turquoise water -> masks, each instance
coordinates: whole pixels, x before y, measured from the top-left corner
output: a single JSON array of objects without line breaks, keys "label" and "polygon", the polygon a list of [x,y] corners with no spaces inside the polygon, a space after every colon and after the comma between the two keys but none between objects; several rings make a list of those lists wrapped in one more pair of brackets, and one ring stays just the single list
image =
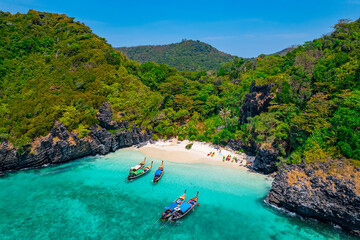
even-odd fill
[{"label": "turquoise water", "polygon": [[[149,174],[131,182],[124,181],[130,167],[139,163],[145,157],[141,153],[129,150],[120,150],[104,157],[87,157],[66,164],[39,169],[18,172],[0,179],[0,239],[183,239],[293,239],[351,239],[351,237],[327,225],[288,216],[264,205],[263,200],[272,183],[264,176],[222,166],[165,162],[165,174],[156,186],[152,182],[153,175],[161,160],[154,159],[154,168]],[[161,216],[162,209],[183,193],[186,187],[188,200],[199,191],[199,206],[181,221],[175,224],[171,223],[164,225],[156,220]]]}]

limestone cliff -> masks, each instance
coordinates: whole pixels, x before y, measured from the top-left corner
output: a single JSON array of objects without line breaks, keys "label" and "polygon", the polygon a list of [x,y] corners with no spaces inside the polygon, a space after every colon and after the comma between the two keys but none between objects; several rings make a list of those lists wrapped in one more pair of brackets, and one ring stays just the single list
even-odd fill
[{"label": "limestone cliff", "polygon": [[244,104],[241,106],[239,116],[239,121],[240,125],[241,125],[248,122],[248,117],[253,117],[260,114],[260,113],[265,112],[267,111],[271,101],[274,97],[271,91],[272,84],[268,84],[257,86],[255,85],[255,81],[253,81],[250,88],[250,92],[245,95],[245,97]]},{"label": "limestone cliff", "polygon": [[[95,125],[90,128],[90,132],[85,138],[79,138],[76,132],[69,132],[63,123],[57,121],[48,135],[35,139],[23,149],[15,149],[10,142],[0,142],[0,173],[11,170],[17,170],[27,168],[38,167],[47,164],[57,164],[67,162],[74,159],[86,156],[99,154],[103,155],[116,150],[120,148],[127,147],[147,141],[151,139],[152,132],[146,129],[134,126],[129,130],[126,129],[129,125],[128,121],[118,122],[111,118],[111,111],[109,103],[104,103],[98,114],[99,125]],[[116,130],[111,133],[106,130]]]},{"label": "limestone cliff", "polygon": [[340,160],[339,162],[291,165],[286,166],[278,172],[273,182],[272,187],[267,196],[266,200],[269,204],[278,206],[307,217],[315,218],[322,221],[335,223],[345,229],[359,235],[360,233],[360,168],[354,168],[351,164],[347,164]]}]

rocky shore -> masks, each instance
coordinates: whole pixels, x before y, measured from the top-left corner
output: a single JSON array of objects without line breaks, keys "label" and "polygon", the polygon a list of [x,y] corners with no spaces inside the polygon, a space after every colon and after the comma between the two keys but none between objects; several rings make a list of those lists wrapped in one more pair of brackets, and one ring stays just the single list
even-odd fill
[{"label": "rocky shore", "polygon": [[[275,175],[274,181],[265,201],[269,204],[298,214],[304,217],[314,218],[321,221],[333,223],[340,226],[345,230],[360,235],[360,167],[355,169],[351,163],[345,164],[347,160],[332,160],[326,163],[290,165],[283,166],[279,170],[277,165],[280,154],[278,149],[272,145],[257,144],[253,141],[244,142],[241,140],[230,140],[227,145],[234,150],[242,149],[249,155],[254,155],[255,159],[250,169],[259,173]],[[266,85],[256,86],[253,81],[249,93],[245,95],[244,103],[240,110],[239,120],[240,124],[246,123],[248,117],[253,117],[267,111],[273,96],[271,92],[271,85]]]},{"label": "rocky shore", "polygon": [[[22,149],[15,149],[11,143],[5,142],[0,142],[0,176],[7,171],[38,167],[48,164],[57,164],[67,162],[82,157],[99,154],[103,155],[121,148],[127,147],[141,143],[150,140],[152,136],[152,131],[140,127],[134,126],[129,129],[129,123],[126,121],[118,122],[113,119],[111,109],[109,103],[104,103],[100,108],[97,117],[99,121],[99,125],[93,125],[90,130],[87,136],[83,138],[79,138],[76,132],[69,132],[63,123],[57,121],[48,135],[36,139]],[[112,130],[110,133],[108,130]]]},{"label": "rocky shore", "polygon": [[[278,153],[276,150],[262,148],[253,144],[244,144],[240,141],[232,140],[227,145],[234,150],[244,149],[248,154],[257,155],[251,168],[257,172],[269,174],[277,171],[273,184],[265,200],[268,204],[282,208],[306,217],[314,218],[321,221],[334,223],[355,234],[360,235],[360,168],[355,168],[350,164],[345,164],[346,161],[334,161],[330,163],[287,165],[278,170],[276,165]],[[69,132],[63,123],[57,121],[48,135],[36,139],[23,149],[15,149],[11,143],[0,142],[0,177],[7,171],[38,167],[48,164],[57,164],[67,162],[82,157],[99,154],[103,155],[121,148],[143,143],[151,139],[152,131],[136,126],[130,127],[127,121],[117,122],[112,117],[111,106],[105,102],[100,108],[97,116],[99,124],[91,127],[87,137],[79,138],[76,132]],[[252,95],[259,97],[259,94]]]},{"label": "rocky shore", "polygon": [[335,161],[330,163],[325,163],[290,165],[285,166],[277,173],[272,186],[266,198],[266,202],[272,205],[289,210],[303,216],[317,219],[324,222],[330,222],[340,226],[344,229],[360,236],[360,167],[355,169],[351,164],[347,164],[342,161]]}]

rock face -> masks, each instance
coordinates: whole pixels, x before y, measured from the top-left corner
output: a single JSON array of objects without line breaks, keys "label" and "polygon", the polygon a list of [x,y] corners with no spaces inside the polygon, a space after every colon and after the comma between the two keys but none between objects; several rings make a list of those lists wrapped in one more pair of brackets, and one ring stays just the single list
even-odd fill
[{"label": "rock face", "polygon": [[248,144],[243,144],[241,140],[235,140],[231,139],[227,144],[228,147],[235,151],[239,151],[240,149],[244,150],[245,153],[250,156],[255,156],[255,160],[253,162],[249,167],[251,169],[257,172],[265,174],[270,174],[275,172],[278,168],[277,169],[278,156],[280,155],[279,151],[275,148],[270,147],[270,149],[262,147],[257,147],[256,142],[252,141]]},{"label": "rock face", "polygon": [[277,171],[277,167],[278,157],[280,154],[277,149],[273,148],[268,149],[264,147],[260,147],[257,151],[256,157],[251,167],[254,170],[261,173],[266,174],[270,174],[276,171]]},{"label": "rock face", "polygon": [[230,139],[227,144],[227,148],[228,147],[235,151],[239,151],[240,149],[244,150],[244,152],[248,155],[253,156],[257,155],[256,154],[257,147],[255,142],[253,141],[252,140],[249,144],[245,144],[240,140]]},{"label": "rock face", "polygon": [[[229,141],[228,146],[235,150],[243,149],[247,155],[256,155],[254,162],[251,167],[254,170],[266,174],[274,173],[277,169],[276,163],[278,162],[278,158],[279,154],[278,150],[272,147],[267,147],[265,148],[256,144],[253,140],[246,144],[243,144],[241,140],[236,141],[235,140]],[[253,117],[267,111],[271,101],[274,97],[271,91],[272,84],[256,86],[254,81],[253,81],[250,88],[250,92],[245,95],[244,104],[241,106],[239,116],[239,124],[241,125],[248,122],[248,117]]]},{"label": "rock face", "polygon": [[118,122],[112,118],[112,113],[110,104],[108,102],[104,102],[100,108],[99,107],[99,111],[97,115],[97,119],[99,120],[99,125],[104,128],[108,130],[113,130],[121,128],[127,128],[130,126],[129,125],[128,121]]},{"label": "rock face", "polygon": [[249,117],[253,117],[260,114],[260,113],[265,112],[267,111],[269,106],[270,106],[270,102],[274,97],[271,91],[272,84],[256,86],[254,81],[253,81],[250,88],[250,92],[245,95],[245,99],[243,104],[240,109],[239,118],[240,125],[241,125],[248,122],[247,118]]},{"label": "rock face", "polygon": [[312,164],[308,166],[304,164],[285,166],[276,176],[266,199],[269,204],[278,206],[307,217],[315,218],[322,221],[334,223],[351,232],[360,235],[360,168],[355,169],[351,164],[346,165],[343,161],[334,164],[322,163]]},{"label": "rock face", "polygon": [[[108,112],[100,110],[101,117],[98,116],[99,121],[104,127],[96,124],[90,128],[90,133],[86,137],[79,139],[76,133],[67,130],[63,123],[57,121],[54,127],[47,136],[36,139],[22,150],[15,149],[11,143],[3,142],[0,143],[0,173],[11,170],[17,170],[32,167],[38,167],[47,164],[55,164],[67,162],[74,159],[86,156],[99,154],[103,155],[116,150],[120,148],[127,147],[150,140],[152,136],[152,131],[133,126],[131,130],[126,130],[120,127],[128,127],[129,123],[126,121],[119,123],[108,117]],[[118,130],[115,133],[111,133],[106,130],[114,130],[114,128]]]}]

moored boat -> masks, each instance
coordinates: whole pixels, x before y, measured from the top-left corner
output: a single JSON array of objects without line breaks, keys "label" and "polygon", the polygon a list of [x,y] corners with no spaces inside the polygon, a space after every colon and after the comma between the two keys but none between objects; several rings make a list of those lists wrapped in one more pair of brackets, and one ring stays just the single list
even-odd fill
[{"label": "moored boat", "polygon": [[133,170],[133,172],[143,168],[145,166],[146,156],[144,159],[144,161],[143,161],[137,165],[135,166],[130,168],[130,172],[132,172]]},{"label": "moored boat", "polygon": [[165,209],[160,219],[163,221],[167,220],[170,216],[171,217],[174,212],[175,212],[174,209],[179,206],[185,201],[186,191],[186,189],[184,193],[184,194],[180,196],[173,202],[169,205],[170,206],[165,207]]},{"label": "moored boat", "polygon": [[153,162],[150,163],[152,164],[144,168],[141,168],[135,171],[130,171],[129,176],[128,174],[127,180],[129,180],[129,181],[133,179],[135,179],[144,175],[150,171],[152,167]]},{"label": "moored boat", "polygon": [[155,173],[153,180],[154,183],[157,183],[161,178],[164,172],[163,161],[162,162],[162,163],[160,167],[159,167]]},{"label": "moored boat", "polygon": [[180,219],[190,212],[193,208],[194,209],[197,204],[198,200],[198,193],[200,192],[197,192],[196,196],[192,198],[186,202],[182,204],[174,209],[175,211],[172,216],[171,218],[171,222],[174,222]]}]

